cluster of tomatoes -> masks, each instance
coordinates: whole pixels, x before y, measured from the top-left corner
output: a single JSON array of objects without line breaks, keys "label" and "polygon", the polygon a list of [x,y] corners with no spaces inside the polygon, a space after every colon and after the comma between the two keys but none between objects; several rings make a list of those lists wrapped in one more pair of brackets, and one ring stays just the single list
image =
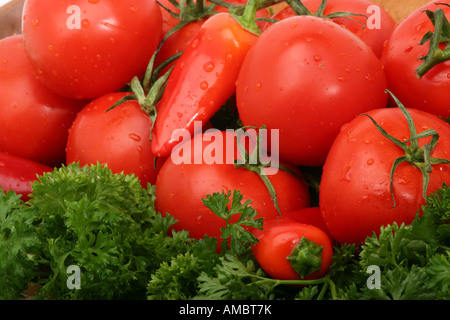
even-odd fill
[{"label": "cluster of tomatoes", "polygon": [[[27,0],[23,12],[23,33],[0,40],[0,182],[3,188],[17,191],[26,197],[37,174],[67,163],[106,163],[111,170],[136,175],[145,187],[149,183],[156,186],[156,205],[159,212],[172,214],[177,220],[176,228],[189,230],[191,237],[218,236],[225,222],[204,206],[202,199],[215,192],[239,190],[265,220],[264,230],[255,232],[260,241],[254,248],[255,256],[268,273],[278,278],[298,278],[286,259],[295,244],[305,238],[322,246],[322,267],[309,277],[321,277],[331,264],[333,243],[359,243],[382,225],[395,221],[410,223],[424,202],[424,195],[450,182],[450,125],[443,120],[450,117],[450,61],[440,61],[419,76],[417,72],[432,46],[443,51],[446,44],[431,36],[426,43],[420,43],[427,32],[433,32],[437,21],[450,12],[450,6],[431,2],[397,25],[386,11],[367,0],[293,1],[271,1],[272,7],[258,7],[259,1],[207,2],[187,2],[186,7],[176,6],[174,1],[133,0],[123,1],[85,0],[74,6],[71,1]],[[277,138],[267,141],[268,154],[278,153],[279,166],[275,173],[263,160],[238,166],[230,160],[229,154],[238,155],[241,150],[235,130],[215,130],[209,120],[231,102],[243,126],[278,132]],[[312,206],[311,191],[302,174],[303,167],[322,168],[318,206]],[[172,155],[181,132],[187,132],[193,137],[183,152],[184,163],[175,162]],[[195,152],[214,156],[215,161],[194,161]],[[196,132],[194,123],[202,123],[201,130]],[[407,109],[398,108],[398,99]]]}]

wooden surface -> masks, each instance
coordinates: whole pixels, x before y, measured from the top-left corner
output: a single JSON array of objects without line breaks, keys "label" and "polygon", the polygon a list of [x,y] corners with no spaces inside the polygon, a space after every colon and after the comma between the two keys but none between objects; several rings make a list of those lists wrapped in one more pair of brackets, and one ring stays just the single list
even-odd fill
[{"label": "wooden surface", "polygon": [[0,8],[0,39],[13,34],[21,32],[21,19],[22,11],[24,0],[14,0],[5,5]]},{"label": "wooden surface", "polygon": [[393,17],[396,22],[400,22],[406,18],[409,14],[417,9],[432,1],[430,0],[370,0],[374,3],[377,4],[383,8]]}]

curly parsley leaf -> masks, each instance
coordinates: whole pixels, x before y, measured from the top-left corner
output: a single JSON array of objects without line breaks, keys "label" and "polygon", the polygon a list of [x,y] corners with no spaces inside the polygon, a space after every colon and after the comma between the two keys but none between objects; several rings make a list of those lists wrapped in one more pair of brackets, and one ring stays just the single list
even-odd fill
[{"label": "curly parsley leaf", "polygon": [[[183,250],[189,240],[186,231],[168,235],[168,230],[175,220],[168,215],[164,217],[155,211],[154,202],[154,187],[142,188],[139,180],[133,175],[115,174],[105,165],[100,164],[81,167],[74,163],[44,174],[33,185],[33,191],[29,204],[36,209],[36,233],[43,245],[40,252],[39,261],[52,271],[48,277],[40,277],[40,297],[51,296],[58,299],[145,299],[146,285],[151,275],[163,261],[169,260]],[[81,289],[68,289],[66,282],[68,277],[67,268],[72,265],[79,266],[81,275]]]},{"label": "curly parsley leaf", "polygon": [[27,207],[21,199],[21,196],[12,191],[4,192],[0,186],[0,300],[7,299],[14,299],[23,298],[22,292],[27,288],[28,284],[34,277],[34,272],[36,268],[36,264],[32,257],[36,253],[39,246],[39,241],[34,231],[34,227],[32,223],[35,212]]},{"label": "curly parsley leaf", "polygon": [[[245,250],[249,245],[257,243],[258,239],[247,228],[252,228],[261,229],[262,227],[263,218],[256,218],[257,212],[254,208],[250,206],[251,201],[248,200],[242,204],[243,198],[244,198],[240,191],[234,189],[230,205],[230,201],[231,191],[219,193],[213,193],[202,200],[205,206],[212,210],[214,214],[222,218],[226,221],[226,227],[220,229],[222,233],[221,238],[225,240],[222,244],[223,248],[226,249],[228,239],[230,242],[231,253],[239,254]],[[237,219],[234,218],[238,215]]]}]

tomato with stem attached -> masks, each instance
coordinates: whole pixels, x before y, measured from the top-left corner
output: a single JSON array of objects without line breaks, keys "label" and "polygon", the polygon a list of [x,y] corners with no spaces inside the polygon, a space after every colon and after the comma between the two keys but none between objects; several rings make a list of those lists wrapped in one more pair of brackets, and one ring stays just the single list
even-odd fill
[{"label": "tomato with stem attached", "polygon": [[[388,82],[388,88],[407,106],[435,114],[445,119],[450,117],[450,29],[448,20],[450,16],[450,3],[446,1],[437,3],[432,1],[412,13],[398,25],[386,45],[381,59],[383,63]],[[394,101],[390,99],[390,105],[395,105]]]},{"label": "tomato with stem attached", "polygon": [[243,16],[237,19],[227,13],[216,14],[205,21],[197,34],[178,60],[171,73],[161,99],[156,106],[157,112],[157,118],[154,124],[152,139],[153,153],[157,156],[167,157],[177,142],[171,140],[172,133],[177,130],[187,130],[193,134],[193,125],[195,121],[202,121],[206,123],[235,92],[235,83],[243,60],[248,50],[256,40],[257,35],[243,27],[238,21],[253,22],[256,9],[254,2],[250,1]]},{"label": "tomato with stem attached", "polygon": [[252,246],[252,251],[257,261],[265,272],[275,279],[284,280],[311,280],[320,278],[326,275],[332,263],[333,251],[333,246],[332,242],[325,232],[319,228],[314,226],[282,218],[264,220],[262,230],[255,230],[254,235],[259,240],[256,244]]},{"label": "tomato with stem attached", "polygon": [[158,160],[155,168],[155,158],[151,150],[150,133],[152,123],[147,113],[143,111],[137,100],[127,101],[109,110],[116,102],[130,94],[126,92],[117,92],[108,94],[93,100],[77,116],[70,130],[66,151],[67,163],[78,162],[82,165],[96,164],[97,162],[106,164],[115,173],[133,174],[139,178],[143,187],[147,187],[147,183],[155,184],[158,168],[165,159]]},{"label": "tomato with stem attached", "polygon": [[[202,199],[216,192],[239,190],[244,197],[243,201],[252,200],[251,205],[258,213],[258,217],[273,218],[284,212],[293,211],[310,205],[310,198],[308,186],[299,176],[291,166],[282,162],[279,167],[272,165],[268,166],[266,157],[261,157],[266,165],[260,165],[260,161],[247,161],[237,165],[234,160],[245,159],[240,154],[238,147],[238,133],[233,131],[220,131],[215,128],[191,137],[186,134],[186,139],[176,146],[170,157],[166,160],[159,172],[155,185],[156,199],[155,205],[157,210],[163,214],[167,213],[177,218],[177,223],[173,226],[177,230],[188,230],[192,238],[202,238],[206,235],[219,238],[221,234],[220,228],[225,227],[225,221],[216,215],[202,203]],[[252,146],[244,141],[243,145],[249,150],[255,150]],[[291,170],[283,170],[282,164],[286,165]]]},{"label": "tomato with stem attached", "polygon": [[[320,0],[304,0],[300,1],[288,1],[294,8],[297,4],[298,11],[294,10],[292,6],[286,6],[271,18],[278,20],[282,20],[297,14],[307,14],[325,17],[347,29],[354,33],[372,48],[377,57],[381,57],[382,52],[386,41],[388,40],[396,25],[395,21],[385,9],[368,0],[330,0],[326,1]],[[271,24],[269,23],[264,27],[266,28]]]},{"label": "tomato with stem attached", "polygon": [[325,224],[334,239],[339,243],[361,243],[367,237],[380,232],[381,226],[394,223],[411,223],[425,203],[426,195],[442,187],[443,183],[450,183],[450,163],[449,159],[450,141],[450,125],[435,115],[418,110],[406,108],[394,97],[395,101],[399,104],[399,108],[387,108],[372,110],[358,117],[343,126],[330,151],[324,166],[320,188],[319,202]]}]

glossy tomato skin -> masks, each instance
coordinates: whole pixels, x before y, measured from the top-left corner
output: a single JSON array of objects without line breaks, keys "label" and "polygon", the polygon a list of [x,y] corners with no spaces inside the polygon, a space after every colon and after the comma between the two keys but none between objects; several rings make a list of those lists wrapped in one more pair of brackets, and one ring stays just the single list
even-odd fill
[{"label": "glossy tomato skin", "polygon": [[[264,271],[272,277],[276,279],[285,280],[310,280],[323,277],[328,271],[332,262],[333,250],[332,242],[323,230],[312,225],[302,223],[282,218],[267,220],[264,221],[262,230],[255,230],[254,234],[259,241],[256,245],[252,246],[252,251],[256,259]],[[322,264],[319,270],[303,278],[295,272],[286,258],[290,255],[294,247],[303,237],[313,242],[322,247]]]},{"label": "glossy tomato skin", "polygon": [[0,152],[0,185],[4,192],[13,191],[22,196],[22,200],[25,201],[29,200],[29,196],[32,192],[32,182],[36,181],[38,175],[41,175],[45,172],[49,172],[53,171],[53,168],[43,164],[34,161],[9,154],[8,153]]},{"label": "glossy tomato skin", "polygon": [[[226,158],[232,155],[237,155],[237,150],[231,150],[227,146],[226,141],[232,143],[227,145],[236,148],[236,135],[232,132],[225,132],[215,130],[196,135],[190,140],[182,143],[187,144],[194,150],[195,145],[200,150],[207,150],[214,144],[216,133],[224,143],[221,163],[210,161],[206,158],[195,160],[193,151],[191,161],[180,162],[171,156],[166,160],[158,174],[156,182],[156,209],[163,214],[168,213],[179,221],[174,226],[176,230],[188,230],[192,238],[202,238],[206,235],[219,238],[221,234],[220,228],[225,227],[225,221],[216,215],[204,205],[201,199],[216,192],[239,190],[244,197],[243,201],[252,200],[251,205],[258,213],[258,217],[271,218],[278,216],[279,214],[262,179],[255,173],[243,168],[237,169]],[[269,178],[275,189],[281,212],[293,211],[310,205],[310,197],[308,187],[304,182],[297,177],[282,170],[266,169]]]},{"label": "glossy tomato skin", "polygon": [[[67,163],[80,162],[80,165],[96,164],[97,162],[104,163],[115,173],[133,174],[139,178],[142,186],[147,188],[147,183],[154,184],[158,170],[154,168],[154,157],[151,151],[150,133],[151,121],[147,114],[141,108],[136,100],[128,101],[107,112],[111,106],[129,93],[119,92],[105,95],[92,101],[79,113],[70,130],[66,151]],[[157,165],[159,166],[163,159],[159,159]]]},{"label": "glossy tomato skin", "polygon": [[[374,232],[378,234],[381,226],[391,224],[395,221],[399,224],[403,223],[407,224],[411,223],[424,201],[422,194],[422,174],[418,168],[407,163],[400,164],[395,171],[393,182],[394,195],[396,203],[394,207],[390,186],[390,172],[395,159],[403,155],[403,150],[383,136],[376,128],[367,116],[361,115],[349,123],[343,126],[331,149],[323,169],[323,173],[320,188],[319,202],[324,220],[328,230],[336,241],[340,243],[353,243],[357,244],[363,241]],[[437,158],[449,158],[450,142],[450,126],[435,116],[418,110],[408,109],[414,121],[418,132],[433,128],[437,130],[441,137],[431,156]],[[387,132],[402,141],[410,137],[409,130],[400,109],[387,108],[375,110],[368,112]],[[432,192],[441,187],[444,182],[448,184],[450,180],[450,165],[433,165],[427,193]],[[429,142],[429,139],[419,139],[419,146]]]},{"label": "glossy tomato skin", "polygon": [[[331,20],[347,29],[355,34],[359,37],[372,48],[377,57],[381,57],[385,42],[388,40],[396,25],[395,21],[386,10],[372,2],[367,0],[328,0],[324,12],[324,16],[338,12],[347,12],[356,14],[365,15],[366,17],[354,15],[348,17],[352,19],[340,17],[332,18]],[[291,6],[286,6],[272,18],[279,20],[294,16],[295,14]],[[305,0],[301,2],[312,12],[315,14],[323,0]]]},{"label": "glossy tomato skin", "polygon": [[59,96],[44,86],[33,76],[33,68],[28,60],[22,36],[15,35],[0,40],[0,85],[2,92],[0,96],[0,151],[5,152],[51,166],[57,166],[65,161],[65,149],[69,129],[78,112],[82,109],[87,102],[69,99]]},{"label": "glossy tomato skin", "polygon": [[[386,73],[389,88],[397,98],[409,107],[419,109],[436,115],[445,118],[450,117],[450,61],[443,62],[433,68],[420,79],[416,76],[415,71],[423,62],[419,58],[427,55],[429,48],[429,42],[423,45],[418,44],[429,30],[434,32],[434,27],[424,11],[427,9],[433,11],[440,7],[446,14],[448,19],[450,16],[450,7],[442,5],[436,5],[433,1],[418,9],[412,13],[398,25],[386,45],[381,59]],[[389,102],[394,105],[393,101]]]},{"label": "glossy tomato skin", "polygon": [[341,126],[361,113],[371,109],[385,107],[387,103],[386,80],[380,61],[366,44],[354,34],[330,21],[310,16],[295,16],[276,23],[263,32],[244,60],[237,83],[236,96],[239,115],[244,125],[260,127],[264,125],[269,129],[279,129],[280,139],[279,144],[280,158],[297,165],[318,166],[323,164],[329,149]]},{"label": "glossy tomato skin", "polygon": [[331,240],[332,237],[328,230],[324,221],[322,215],[320,207],[308,207],[304,208],[298,210],[287,212],[282,215],[283,219],[290,219],[300,223],[312,225],[319,228],[323,231],[328,235]]},{"label": "glossy tomato skin", "polygon": [[93,99],[107,93],[122,89],[133,77],[143,74],[161,38],[162,21],[160,9],[155,0],[88,1],[84,0],[75,2],[66,0],[56,2],[51,0],[27,0],[23,12],[23,32],[28,53],[36,74],[45,85],[61,95],[79,99]]},{"label": "glossy tomato skin", "polygon": [[225,103],[235,93],[235,83],[243,60],[248,50],[256,40],[257,36],[242,28],[238,22],[227,13],[220,13],[211,17],[204,22],[199,31],[176,63],[169,77],[163,96],[157,105],[158,115],[152,136],[154,154],[158,156],[167,157],[177,142],[171,140],[172,134],[175,130],[187,130],[193,135],[193,125],[195,121],[207,122]]}]

